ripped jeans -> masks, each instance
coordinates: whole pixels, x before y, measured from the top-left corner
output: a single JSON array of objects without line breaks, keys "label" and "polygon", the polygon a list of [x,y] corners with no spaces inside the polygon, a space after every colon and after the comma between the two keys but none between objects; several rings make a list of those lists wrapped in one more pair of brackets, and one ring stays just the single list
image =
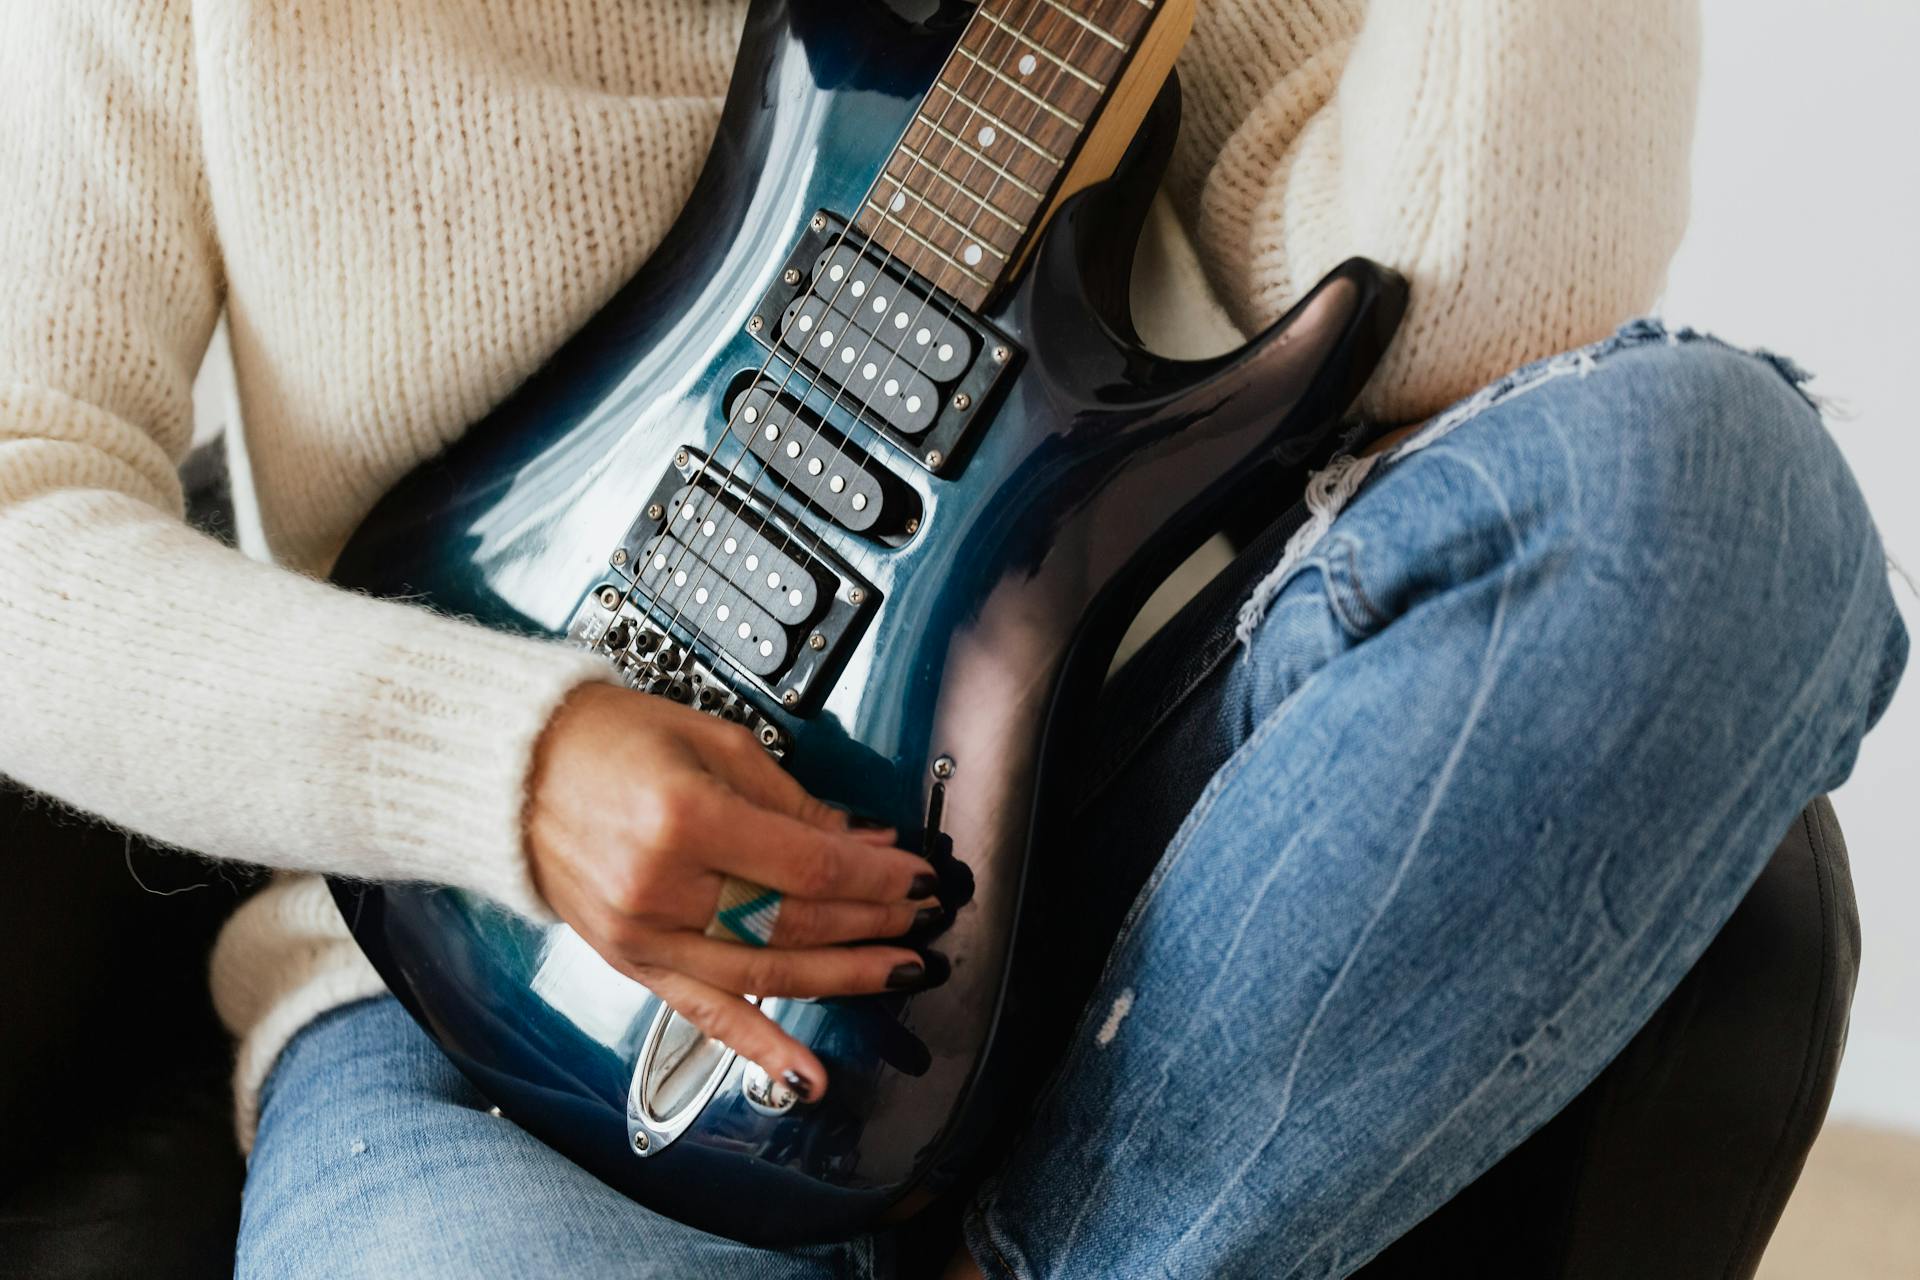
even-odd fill
[{"label": "ripped jeans", "polygon": [[[1663,1001],[1741,899],[1799,808],[1843,779],[1903,670],[1907,641],[1888,589],[1882,549],[1852,478],[1788,364],[1641,321],[1598,346],[1518,372],[1377,459],[1336,463],[1312,489],[1313,518],[1250,549],[1119,673],[1103,699],[1072,827],[1050,875],[1071,890],[1059,951],[1084,958],[1088,1000],[1063,1062],[1018,1142],[966,1212],[965,1247],[994,1279],[1341,1276],[1353,1270],[1472,1180],[1571,1100]],[[388,998],[337,1009],[296,1036],[269,1078],[246,1190],[240,1276],[880,1277],[895,1274],[892,1238],[779,1253],[752,1250],[681,1227],[632,1204],[498,1118]]]}]

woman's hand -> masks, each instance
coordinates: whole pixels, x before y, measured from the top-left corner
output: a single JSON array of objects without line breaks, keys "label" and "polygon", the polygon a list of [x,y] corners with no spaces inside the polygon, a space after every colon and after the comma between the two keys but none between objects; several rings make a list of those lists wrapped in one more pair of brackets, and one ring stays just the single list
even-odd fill
[{"label": "woman's hand", "polygon": [[[586,684],[555,713],[535,751],[528,822],[529,856],[535,885],[553,910],[614,966],[641,982],[694,1024],[795,1088],[803,1098],[819,1098],[828,1084],[819,1060],[743,999],[742,995],[813,997],[870,993],[919,986],[929,977],[921,953],[899,946],[850,947],[836,944],[905,935],[933,896],[936,880],[928,862],[891,846],[894,832],[850,829],[845,813],[813,798],[768,756],[747,730],[661,698],[605,684]],[[704,936],[728,875],[784,893],[770,946],[763,949]]]}]

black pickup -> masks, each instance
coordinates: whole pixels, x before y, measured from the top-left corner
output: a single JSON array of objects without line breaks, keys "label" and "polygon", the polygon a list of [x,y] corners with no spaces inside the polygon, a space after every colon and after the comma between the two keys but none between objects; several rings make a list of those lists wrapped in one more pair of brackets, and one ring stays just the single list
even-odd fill
[{"label": "black pickup", "polygon": [[939,473],[955,464],[967,433],[983,418],[1020,352],[1006,335],[910,271],[894,256],[874,251],[867,236],[825,211],[815,214],[746,327],[758,341],[788,358],[831,397],[905,449],[927,470]]},{"label": "black pickup", "polygon": [[803,714],[815,707],[879,600],[873,588],[809,533],[789,523],[760,497],[726,483],[723,469],[708,467],[706,456],[690,448],[681,450],[608,562],[625,583],[619,593],[648,624],[704,649],[750,678],[785,709]]},{"label": "black pickup", "polygon": [[776,478],[778,495],[805,503],[852,532],[878,537],[910,534],[917,526],[919,499],[914,490],[842,434],[822,424],[816,414],[764,377],[736,396],[726,409],[735,434]]}]

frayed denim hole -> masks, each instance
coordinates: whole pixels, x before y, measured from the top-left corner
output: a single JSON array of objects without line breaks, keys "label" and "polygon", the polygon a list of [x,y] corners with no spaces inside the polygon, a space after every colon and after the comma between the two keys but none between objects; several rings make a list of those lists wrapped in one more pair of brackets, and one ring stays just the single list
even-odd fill
[{"label": "frayed denim hole", "polygon": [[1757,348],[1743,353],[1765,362],[1779,374],[1805,403],[1824,419],[1827,406],[1808,386],[1815,376],[1803,366],[1789,357],[1764,349]]},{"label": "frayed denim hole", "polygon": [[1669,335],[1667,327],[1659,318],[1647,316],[1630,319],[1618,327],[1611,339],[1624,344],[1668,341]]},{"label": "frayed denim hole", "polygon": [[1381,472],[1442,439],[1457,428],[1508,402],[1560,377],[1572,375],[1588,377],[1600,370],[1601,362],[1621,351],[1655,344],[1678,345],[1707,337],[1689,328],[1670,329],[1658,319],[1646,317],[1628,321],[1608,337],[1588,345],[1534,361],[1506,375],[1435,415],[1425,426],[1381,456]]},{"label": "frayed denim hole", "polygon": [[1235,633],[1241,661],[1252,661],[1254,648],[1274,606],[1298,578],[1308,573],[1319,573],[1324,584],[1329,577],[1325,538],[1315,543],[1312,550],[1270,575],[1242,605]]}]

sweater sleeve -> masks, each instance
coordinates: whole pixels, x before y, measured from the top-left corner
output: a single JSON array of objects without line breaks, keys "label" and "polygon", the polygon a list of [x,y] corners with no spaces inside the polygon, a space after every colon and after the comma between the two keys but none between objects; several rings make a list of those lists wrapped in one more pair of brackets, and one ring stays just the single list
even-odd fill
[{"label": "sweater sleeve", "polygon": [[532,745],[554,707],[577,684],[606,676],[602,663],[559,644],[502,636],[416,608],[363,598],[243,557],[187,528],[175,468],[191,437],[191,383],[222,301],[222,279],[195,124],[195,90],[188,0],[63,0],[0,11],[0,151],[0,271],[8,287],[0,318],[0,774],[166,844],[274,866],[460,885],[539,914],[522,849],[524,791]]},{"label": "sweater sleeve", "polygon": [[1655,301],[1688,216],[1688,165],[1698,68],[1697,0],[1444,0],[1201,0],[1193,37],[1181,61],[1188,117],[1175,161],[1171,191],[1225,306],[1249,331],[1269,323],[1330,267],[1358,252],[1406,273],[1412,288],[1410,313],[1361,407],[1385,422],[1417,421],[1527,361],[1596,339]]}]

